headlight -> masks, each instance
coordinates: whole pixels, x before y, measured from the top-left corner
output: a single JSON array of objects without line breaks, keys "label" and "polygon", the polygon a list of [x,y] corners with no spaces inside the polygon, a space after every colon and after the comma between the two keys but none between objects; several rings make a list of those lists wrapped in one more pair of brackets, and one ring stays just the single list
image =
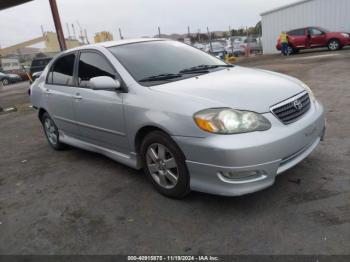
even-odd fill
[{"label": "headlight", "polygon": [[342,34],[345,38],[349,38],[350,36],[350,35],[346,33],[342,33]]},{"label": "headlight", "polygon": [[194,119],[197,125],[203,130],[211,133],[224,134],[234,134],[251,132],[256,131],[262,131],[270,129],[271,123],[263,116],[257,113],[246,111],[241,111],[235,110],[228,108],[219,108],[217,109],[207,109],[199,112],[194,115]]},{"label": "headlight", "polygon": [[301,86],[308,92],[310,99],[310,100],[315,101],[316,99],[314,94],[310,87],[304,83],[302,83]]}]

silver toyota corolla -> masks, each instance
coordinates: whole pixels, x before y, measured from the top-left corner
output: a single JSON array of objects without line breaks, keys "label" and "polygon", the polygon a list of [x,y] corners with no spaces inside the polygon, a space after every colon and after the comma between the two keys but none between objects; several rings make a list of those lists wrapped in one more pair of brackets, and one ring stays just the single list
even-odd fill
[{"label": "silver toyota corolla", "polygon": [[325,130],[324,110],[307,85],[295,78],[272,72],[229,65],[216,58],[190,46],[174,41],[158,39],[138,39],[85,46],[63,52],[54,58],[31,87],[31,102],[37,110],[49,144],[58,151],[69,145],[100,153],[133,168],[143,169],[157,190],[167,196],[181,198],[192,190],[227,196],[237,196],[261,190],[272,185],[278,175],[305,159],[316,147],[323,138]]}]

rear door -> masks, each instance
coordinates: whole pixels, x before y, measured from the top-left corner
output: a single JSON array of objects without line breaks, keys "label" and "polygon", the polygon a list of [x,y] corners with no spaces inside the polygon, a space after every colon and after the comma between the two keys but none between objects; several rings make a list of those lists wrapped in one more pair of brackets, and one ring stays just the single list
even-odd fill
[{"label": "rear door", "polygon": [[78,135],[78,131],[77,126],[75,122],[75,114],[73,106],[73,100],[72,96],[74,95],[76,90],[73,77],[74,68],[75,62],[77,55],[76,53],[72,53],[61,56],[57,59],[51,67],[46,81],[45,89],[44,94],[47,100],[48,112],[53,119],[59,130],[65,132],[66,134],[74,137]]},{"label": "rear door", "polygon": [[307,48],[307,37],[305,28],[300,28],[302,29],[291,30],[293,31],[288,32],[288,38],[289,42],[293,47],[298,49]]},{"label": "rear door", "polygon": [[104,55],[96,51],[82,51],[79,58],[77,74],[77,87],[74,99],[74,105],[81,138],[87,142],[121,152],[128,152],[129,148],[128,140],[126,136],[125,125],[123,110],[123,97],[124,93],[118,91],[96,90],[91,89],[89,82],[90,78],[101,76],[108,76],[115,79],[120,78],[114,68]]},{"label": "rear door", "polygon": [[326,34],[317,28],[309,28],[308,31],[309,39],[310,43],[310,47],[320,47],[327,46],[327,43]]}]

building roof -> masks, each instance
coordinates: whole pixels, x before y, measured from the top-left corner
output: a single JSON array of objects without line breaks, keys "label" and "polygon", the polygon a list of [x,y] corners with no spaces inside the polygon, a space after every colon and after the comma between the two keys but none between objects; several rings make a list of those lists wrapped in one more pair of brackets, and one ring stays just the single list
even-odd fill
[{"label": "building roof", "polygon": [[298,1],[294,3],[293,3],[278,7],[268,11],[266,11],[260,14],[261,16],[265,16],[265,15],[279,11],[285,9],[298,5],[308,2],[313,1],[315,0],[300,0],[302,1]]}]

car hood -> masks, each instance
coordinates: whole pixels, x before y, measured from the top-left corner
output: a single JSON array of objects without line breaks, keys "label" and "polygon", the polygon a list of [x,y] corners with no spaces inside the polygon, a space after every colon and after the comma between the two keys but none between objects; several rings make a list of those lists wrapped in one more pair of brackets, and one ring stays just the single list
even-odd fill
[{"label": "car hood", "polygon": [[258,69],[252,69],[236,66],[229,69],[225,69],[196,77],[190,78],[169,83],[150,87],[152,90],[169,93],[175,100],[175,95],[182,101],[188,101],[199,104],[203,107],[227,107],[242,110],[254,111],[260,113],[270,112],[270,107],[301,92],[306,90],[301,86],[302,82],[294,78],[282,74]]}]

